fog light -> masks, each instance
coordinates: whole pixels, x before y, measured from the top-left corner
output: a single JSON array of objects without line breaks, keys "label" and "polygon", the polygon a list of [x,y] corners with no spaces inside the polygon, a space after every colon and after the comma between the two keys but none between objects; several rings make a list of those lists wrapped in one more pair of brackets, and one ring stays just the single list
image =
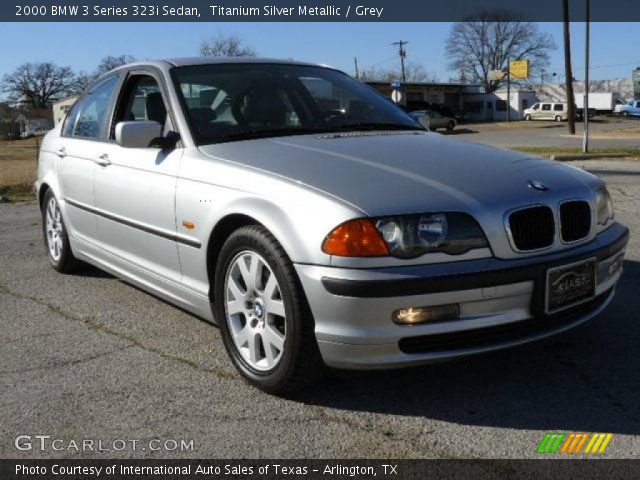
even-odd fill
[{"label": "fog light", "polygon": [[458,304],[425,307],[417,307],[405,308],[394,311],[392,318],[393,322],[402,325],[413,325],[428,322],[439,322],[459,319],[460,313],[460,309]]},{"label": "fog light", "polygon": [[623,264],[624,259],[624,255],[620,255],[611,263],[608,269],[608,276],[612,276],[613,275],[619,270],[620,270]]}]

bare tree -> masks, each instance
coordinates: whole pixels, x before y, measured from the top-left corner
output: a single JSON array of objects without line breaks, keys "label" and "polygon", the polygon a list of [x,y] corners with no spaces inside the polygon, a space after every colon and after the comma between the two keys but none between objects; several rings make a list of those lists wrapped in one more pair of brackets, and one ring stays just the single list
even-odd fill
[{"label": "bare tree", "polygon": [[200,56],[219,57],[229,57],[256,56],[255,50],[251,47],[246,45],[242,39],[234,35],[228,35],[218,34],[210,39],[202,42],[200,48]]},{"label": "bare tree", "polygon": [[8,95],[11,100],[16,101],[22,98],[33,108],[46,108],[52,100],[66,95],[74,89],[76,78],[70,67],[61,67],[49,62],[43,63],[27,63],[20,66],[11,74],[5,74],[0,83],[0,91]]},{"label": "bare tree", "polygon": [[[374,66],[363,69],[359,74],[359,78],[364,81],[380,81],[389,82],[401,80],[402,74],[400,70],[378,68]],[[407,62],[405,65],[405,74],[407,82],[433,82],[437,81],[437,77],[434,75],[429,73],[422,64],[411,62]]]},{"label": "bare tree", "polygon": [[508,10],[498,9],[496,10],[481,10],[466,17],[464,21],[454,24],[446,44],[446,51],[450,59],[449,68],[458,72],[467,80],[484,85],[487,92],[493,92],[506,83],[506,78],[499,80],[492,80],[489,73],[493,70],[505,70],[509,60],[530,60],[531,76],[535,76],[549,64],[549,52],[557,47],[551,36],[539,31],[536,24],[528,21],[521,15]]},{"label": "bare tree", "polygon": [[96,70],[95,75],[96,77],[101,75],[113,69],[126,64],[131,63],[136,61],[136,57],[126,54],[116,56],[107,56],[102,59],[99,64]]}]

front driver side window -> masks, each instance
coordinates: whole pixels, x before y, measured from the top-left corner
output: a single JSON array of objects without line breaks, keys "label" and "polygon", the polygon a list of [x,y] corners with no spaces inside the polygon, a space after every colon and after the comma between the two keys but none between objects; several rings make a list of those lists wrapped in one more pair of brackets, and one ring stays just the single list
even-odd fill
[{"label": "front driver side window", "polygon": [[63,135],[73,137],[91,139],[99,139],[103,138],[106,127],[106,119],[113,94],[118,84],[119,75],[114,75],[103,81],[92,88],[82,100],[75,105],[65,123],[63,131]]},{"label": "front driver side window", "polygon": [[164,127],[167,121],[167,109],[163,99],[160,87],[154,77],[147,75],[135,75],[128,80],[124,90],[124,97],[120,99],[119,105],[116,111],[116,123],[122,121],[155,121],[159,123]]}]

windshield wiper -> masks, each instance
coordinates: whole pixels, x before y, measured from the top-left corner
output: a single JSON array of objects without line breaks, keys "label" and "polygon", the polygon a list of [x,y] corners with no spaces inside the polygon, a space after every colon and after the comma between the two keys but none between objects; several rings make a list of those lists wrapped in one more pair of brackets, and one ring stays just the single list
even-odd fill
[{"label": "windshield wiper", "polygon": [[282,128],[278,129],[258,130],[254,129],[238,132],[231,133],[220,137],[207,139],[207,143],[219,143],[255,139],[295,135],[304,135],[327,131],[326,129],[308,128]]},{"label": "windshield wiper", "polygon": [[395,123],[373,122],[362,122],[360,123],[352,123],[334,126],[330,127],[332,131],[383,131],[396,130],[419,131],[425,129],[417,126]]}]

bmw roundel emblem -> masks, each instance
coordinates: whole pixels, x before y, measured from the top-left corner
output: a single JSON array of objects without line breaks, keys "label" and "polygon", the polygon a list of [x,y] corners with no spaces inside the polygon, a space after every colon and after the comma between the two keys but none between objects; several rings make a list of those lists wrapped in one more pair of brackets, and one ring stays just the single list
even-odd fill
[{"label": "bmw roundel emblem", "polygon": [[528,183],[529,188],[530,188],[537,191],[543,192],[547,192],[550,188],[548,186],[538,181],[533,180],[529,180]]}]

